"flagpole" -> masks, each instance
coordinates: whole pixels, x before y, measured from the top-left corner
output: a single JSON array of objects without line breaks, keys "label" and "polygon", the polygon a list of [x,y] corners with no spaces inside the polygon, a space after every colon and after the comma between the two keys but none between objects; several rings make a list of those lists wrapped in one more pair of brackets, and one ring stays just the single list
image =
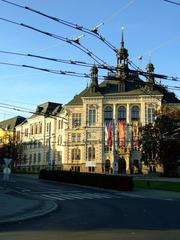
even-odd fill
[{"label": "flagpole", "polygon": [[112,146],[113,150],[112,148],[113,156],[113,175],[116,175],[118,171],[118,164],[116,158],[116,150],[115,135],[115,119],[112,119]]}]

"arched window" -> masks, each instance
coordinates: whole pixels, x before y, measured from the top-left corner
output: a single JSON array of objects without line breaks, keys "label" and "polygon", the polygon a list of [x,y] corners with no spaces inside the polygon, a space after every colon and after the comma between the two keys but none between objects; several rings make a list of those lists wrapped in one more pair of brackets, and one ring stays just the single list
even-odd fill
[{"label": "arched window", "polygon": [[122,120],[126,121],[126,108],[124,106],[120,106],[118,109],[118,120]]},{"label": "arched window", "polygon": [[131,110],[131,118],[132,122],[134,120],[139,120],[140,116],[139,118],[140,111],[138,106],[133,106]]},{"label": "arched window", "polygon": [[91,162],[91,160],[95,160],[95,147],[89,147],[88,150],[88,158]]},{"label": "arched window", "polygon": [[112,120],[113,118],[113,111],[112,107],[108,106],[106,108],[105,106],[104,113],[104,118],[105,122],[107,120]]}]

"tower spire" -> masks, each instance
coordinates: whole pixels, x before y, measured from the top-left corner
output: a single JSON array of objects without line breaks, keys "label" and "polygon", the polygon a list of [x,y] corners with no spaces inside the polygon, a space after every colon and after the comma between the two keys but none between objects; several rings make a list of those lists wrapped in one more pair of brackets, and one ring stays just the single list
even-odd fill
[{"label": "tower spire", "polygon": [[117,64],[127,64],[128,56],[128,51],[124,46],[124,27],[120,28],[122,29],[121,42],[119,50],[118,48],[117,51]]},{"label": "tower spire", "polygon": [[90,89],[91,87],[91,92],[95,93],[98,89],[98,69],[96,65],[95,64],[91,67],[90,71],[91,79]]},{"label": "tower spire", "polygon": [[124,27],[121,27],[122,32],[121,41],[121,48],[124,48]]},{"label": "tower spire", "polygon": [[147,74],[147,84],[146,84],[149,90],[152,91],[153,90],[153,86],[155,83],[154,74],[153,76],[154,72],[154,68],[155,69],[153,64],[151,63],[151,59],[149,59],[149,63],[146,68]]},{"label": "tower spire", "polygon": [[127,78],[128,74],[128,50],[123,46],[125,45],[124,42],[124,27],[122,27],[121,30],[122,30],[121,41],[120,48],[117,49],[117,54],[116,52],[117,60],[117,75],[121,80],[125,80]]}]

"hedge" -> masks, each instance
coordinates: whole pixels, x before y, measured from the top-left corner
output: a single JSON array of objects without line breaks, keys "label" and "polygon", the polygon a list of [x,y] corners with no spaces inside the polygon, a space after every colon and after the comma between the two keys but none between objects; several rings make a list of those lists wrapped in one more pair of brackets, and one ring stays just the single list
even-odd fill
[{"label": "hedge", "polygon": [[131,176],[125,176],[115,175],[103,174],[93,173],[75,172],[65,171],[55,170],[41,170],[39,174],[39,179],[43,179],[55,181],[68,183],[75,184],[90,186],[103,188],[107,189],[111,189],[123,191],[132,191],[133,189],[133,180]]}]

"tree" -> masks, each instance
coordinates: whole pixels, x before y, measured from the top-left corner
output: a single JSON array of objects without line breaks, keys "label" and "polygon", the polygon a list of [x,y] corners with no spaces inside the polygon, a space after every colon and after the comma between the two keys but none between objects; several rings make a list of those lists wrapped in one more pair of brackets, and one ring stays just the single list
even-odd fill
[{"label": "tree", "polygon": [[142,128],[142,138],[141,142],[142,150],[142,159],[145,165],[149,166],[152,164],[156,165],[162,163],[164,171],[164,175],[169,176],[176,175],[177,162],[180,157],[180,109],[175,108],[172,110],[167,107],[163,107],[161,113],[162,114],[158,114],[156,119],[153,124],[149,124]]}]

